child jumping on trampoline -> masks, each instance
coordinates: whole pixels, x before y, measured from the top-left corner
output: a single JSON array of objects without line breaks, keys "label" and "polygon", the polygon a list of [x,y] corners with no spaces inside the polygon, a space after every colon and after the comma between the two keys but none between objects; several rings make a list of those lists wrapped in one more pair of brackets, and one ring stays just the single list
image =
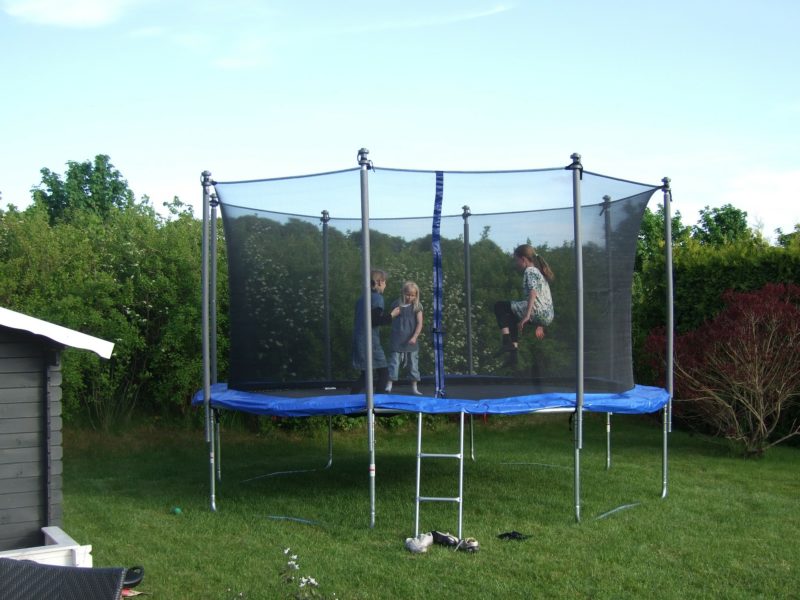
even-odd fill
[{"label": "child jumping on trampoline", "polygon": [[[389,381],[387,362],[381,343],[378,326],[391,324],[393,318],[399,314],[400,309],[396,308],[388,313],[384,312],[384,301],[383,294],[386,288],[387,278],[386,272],[380,269],[373,269],[370,274],[371,280],[371,328],[372,350],[372,367],[377,375],[377,382],[374,388],[380,392],[384,391]],[[360,378],[351,386],[351,393],[355,394],[363,392],[366,379],[367,358],[366,345],[366,334],[364,327],[365,298],[362,296],[355,305],[353,336],[353,365],[355,369],[361,371]]]},{"label": "child jumping on trampoline", "polygon": [[393,303],[393,311],[399,309],[399,313],[392,322],[390,339],[389,380],[385,388],[387,393],[392,391],[393,383],[398,380],[401,362],[407,363],[411,380],[411,386],[413,394],[422,395],[418,388],[418,384],[421,379],[419,371],[419,347],[418,340],[423,324],[423,310],[419,300],[420,293],[418,285],[412,281],[407,281],[403,284],[401,298]]},{"label": "child jumping on trampoline", "polygon": [[538,339],[543,339],[545,335],[544,327],[550,324],[555,317],[550,284],[556,277],[545,259],[538,255],[532,245],[524,244],[515,248],[513,255],[516,268],[523,272],[523,284],[524,300],[504,301],[496,302],[494,308],[496,318],[502,334],[502,345],[498,354],[509,353],[504,365],[515,366],[517,362],[519,336],[527,324],[535,325],[535,334]]}]

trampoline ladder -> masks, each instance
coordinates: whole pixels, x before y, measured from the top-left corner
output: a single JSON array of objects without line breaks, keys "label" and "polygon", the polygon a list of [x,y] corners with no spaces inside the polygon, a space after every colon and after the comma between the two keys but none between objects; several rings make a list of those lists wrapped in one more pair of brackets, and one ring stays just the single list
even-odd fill
[{"label": "trampoline ladder", "polygon": [[[458,521],[457,532],[458,538],[462,540],[463,500],[464,458],[464,412],[461,412],[459,422],[459,452],[454,454],[440,453],[423,453],[422,448],[422,430],[423,426],[422,413],[418,413],[416,477],[415,512],[415,536],[419,536],[420,530],[419,524],[420,508],[421,502],[449,502],[458,504]],[[444,497],[420,496],[420,490],[422,459],[458,459],[458,492],[456,497]]]}]

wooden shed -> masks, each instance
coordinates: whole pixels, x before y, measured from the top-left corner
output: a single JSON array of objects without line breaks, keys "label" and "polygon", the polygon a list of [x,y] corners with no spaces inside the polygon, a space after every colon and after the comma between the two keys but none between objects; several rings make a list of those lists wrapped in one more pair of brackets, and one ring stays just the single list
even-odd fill
[{"label": "wooden shed", "polygon": [[62,516],[62,436],[60,355],[65,346],[93,351],[107,360],[111,355],[114,344],[97,338],[7,309],[0,308],[0,551],[50,544],[41,528],[60,527]]}]

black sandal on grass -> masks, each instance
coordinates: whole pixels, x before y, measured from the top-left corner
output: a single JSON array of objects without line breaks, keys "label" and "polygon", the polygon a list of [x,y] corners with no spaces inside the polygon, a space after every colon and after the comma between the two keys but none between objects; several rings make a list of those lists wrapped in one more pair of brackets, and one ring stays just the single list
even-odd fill
[{"label": "black sandal on grass", "polygon": [[521,541],[529,538],[529,535],[522,534],[516,531],[509,531],[511,532],[500,533],[497,537],[503,540],[516,540]]}]

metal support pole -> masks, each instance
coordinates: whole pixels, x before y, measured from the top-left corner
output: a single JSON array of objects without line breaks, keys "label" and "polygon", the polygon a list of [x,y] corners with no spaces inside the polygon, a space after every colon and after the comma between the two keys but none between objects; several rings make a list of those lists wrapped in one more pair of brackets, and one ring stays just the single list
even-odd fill
[{"label": "metal support pole", "polygon": [[417,440],[416,463],[415,497],[415,524],[414,533],[415,537],[419,535],[420,500],[421,482],[421,468],[422,446],[422,430],[423,424],[421,411],[417,415]]},{"label": "metal support pole", "polygon": [[329,225],[330,217],[327,210],[323,210],[321,220],[322,224],[323,294],[324,320],[324,331],[325,375],[327,382],[332,380],[331,334],[330,307],[329,268]]},{"label": "metal support pole", "polygon": [[667,340],[666,357],[667,361],[666,368],[666,388],[669,396],[667,405],[663,409],[663,426],[662,490],[661,497],[666,498],[668,491],[668,435],[672,430],[672,403],[674,387],[674,315],[672,245],[671,207],[672,197],[669,177],[662,178],[663,186],[665,254],[666,296],[667,305],[666,324]]},{"label": "metal support pole", "polygon": [[[209,229],[209,255],[208,259],[209,279],[208,291],[209,295],[209,336],[210,368],[210,380],[212,385],[217,383],[218,379],[217,350],[217,260],[218,256],[217,249],[217,207],[219,203],[216,193],[212,187],[209,199],[210,212]],[[221,439],[220,412],[212,408],[212,417],[214,429],[215,460],[217,481],[221,481]]]},{"label": "metal support pole", "polygon": [[360,167],[361,204],[362,220],[362,264],[364,319],[363,327],[365,338],[366,363],[365,368],[365,388],[368,428],[369,470],[370,510],[370,528],[374,528],[376,508],[375,487],[376,468],[375,461],[374,427],[375,423],[374,406],[371,322],[371,275],[368,172],[372,168],[372,164],[368,157],[369,152],[365,147],[358,151],[358,160]]},{"label": "metal support pole", "polygon": [[[471,290],[472,286],[471,273],[471,256],[470,235],[469,218],[471,214],[470,206],[464,205],[462,208],[464,248],[464,278],[465,298],[466,346],[467,370],[469,375],[474,375],[474,363],[472,337],[472,297]],[[470,440],[470,455],[472,460],[475,461],[474,442],[474,416],[470,413],[469,418]]]},{"label": "metal support pole", "polygon": [[217,260],[218,256],[217,249],[217,209],[219,202],[215,190],[211,187],[209,199],[210,212],[209,231],[209,255],[208,259],[209,277],[209,326],[210,356],[210,378],[212,384],[216,384],[218,380],[217,349]]},{"label": "metal support pole", "polygon": [[614,328],[614,311],[616,304],[615,292],[613,283],[614,279],[612,275],[613,267],[612,237],[611,216],[611,198],[608,194],[603,197],[603,209],[606,250],[607,285],[608,292],[606,310],[607,308],[606,320],[608,327],[608,333],[609,345],[607,355],[607,374],[609,381],[613,381],[615,353]]},{"label": "metal support pole", "polygon": [[210,483],[210,507],[212,511],[216,511],[215,491],[215,441],[214,430],[215,426],[210,402],[211,398],[211,368],[210,345],[209,250],[209,210],[212,181],[210,172],[204,170],[201,181],[203,189],[202,224],[201,277],[201,313],[202,317],[201,338],[203,366],[203,392],[205,415],[205,438],[209,453]]},{"label": "metal support pole", "polygon": [[464,437],[465,415],[464,411],[460,411],[459,430],[459,465],[458,488],[458,531],[457,533],[459,540],[463,539],[462,524],[463,526],[463,508],[464,498],[463,494],[464,472]]},{"label": "metal support pole", "polygon": [[469,217],[471,213],[469,206],[465,205],[462,208],[464,246],[464,280],[466,312],[465,318],[466,326],[466,345],[467,371],[469,375],[474,374],[472,339],[472,326],[471,263],[470,242]]},{"label": "metal support pole", "polygon": [[574,439],[575,458],[574,467],[575,515],[577,523],[581,521],[580,512],[581,505],[580,486],[580,452],[582,448],[582,425],[584,394],[584,306],[582,244],[581,233],[581,205],[580,184],[582,177],[582,167],[580,154],[574,153],[570,156],[573,162],[566,168],[572,170],[573,190],[574,246],[575,257],[576,315],[576,405]]},{"label": "metal support pole", "polygon": [[[613,381],[615,353],[614,332],[614,309],[616,305],[612,274],[613,268],[611,213],[611,196],[604,194],[602,213],[604,217],[604,225],[606,249],[607,291],[606,305],[607,313],[605,317],[608,325],[608,333],[609,345],[607,355],[607,376],[609,381]],[[606,413],[606,469],[610,471],[611,465],[611,413]]]}]

